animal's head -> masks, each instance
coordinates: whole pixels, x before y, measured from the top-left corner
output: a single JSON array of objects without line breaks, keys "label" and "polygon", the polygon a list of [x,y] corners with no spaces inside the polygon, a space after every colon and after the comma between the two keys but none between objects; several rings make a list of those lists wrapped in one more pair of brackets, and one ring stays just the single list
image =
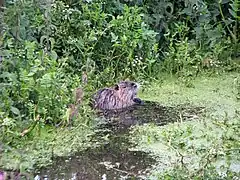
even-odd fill
[{"label": "animal's head", "polygon": [[131,81],[122,81],[120,82],[114,86],[114,90],[116,90],[119,94],[119,96],[125,96],[127,98],[134,99],[132,98],[136,97],[138,90],[140,86],[138,83]]}]

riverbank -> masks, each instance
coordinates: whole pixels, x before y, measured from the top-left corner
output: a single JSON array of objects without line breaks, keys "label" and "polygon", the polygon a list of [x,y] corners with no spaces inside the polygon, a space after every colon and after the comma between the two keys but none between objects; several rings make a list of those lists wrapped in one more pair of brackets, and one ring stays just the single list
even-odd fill
[{"label": "riverbank", "polygon": [[[153,82],[147,86],[143,85],[140,97],[145,100],[157,102],[166,107],[170,106],[172,107],[181,105],[183,107],[204,107],[205,112],[200,116],[196,118],[190,117],[191,121],[172,123],[161,127],[151,123],[133,127],[129,138],[136,147],[131,150],[143,151],[152,155],[157,161],[156,167],[152,171],[152,177],[161,176],[164,171],[171,175],[171,169],[176,167],[192,165],[191,169],[198,169],[202,168],[200,161],[203,160],[207,152],[220,149],[220,153],[225,153],[224,145],[228,145],[228,150],[232,148],[235,142],[235,148],[239,148],[237,141],[239,131],[233,131],[233,127],[238,126],[239,115],[235,111],[240,109],[240,103],[238,99],[238,87],[237,80],[239,73],[225,73],[211,76],[204,75],[190,81],[191,86],[186,86],[182,79],[174,77],[162,77],[162,81]],[[54,157],[66,156],[70,156],[77,152],[89,149],[93,149],[109,142],[108,134],[103,135],[102,137],[96,136],[96,129],[99,119],[88,119],[87,115],[78,120],[79,125],[71,128],[57,128],[47,127],[41,128],[40,134],[36,134],[37,130],[33,132],[36,136],[30,139],[26,137],[19,139],[19,143],[15,149],[6,148],[1,157],[1,167],[8,169],[20,168],[23,171],[29,171],[49,165],[54,163]],[[230,142],[228,140],[219,142],[222,137],[230,136],[234,139]],[[187,172],[194,176],[194,172]],[[182,157],[184,162],[180,162]],[[223,119],[227,119],[226,123]]]},{"label": "riverbank", "polygon": [[240,74],[236,73],[224,73],[210,77],[206,76],[199,77],[191,81],[191,87],[186,87],[180,80],[175,78],[163,80],[161,84],[155,82],[141,94],[142,98],[147,100],[156,101],[165,106],[175,106],[180,105],[199,107],[205,107],[205,113],[195,120],[191,121],[171,123],[165,126],[161,127],[151,124],[143,126],[135,126],[131,132],[131,140],[136,146],[135,150],[140,150],[153,155],[158,162],[152,173],[151,178],[190,178],[197,177],[215,178],[220,175],[224,178],[231,178],[240,173],[240,160],[238,155],[240,147],[240,130],[240,118],[239,83]]}]

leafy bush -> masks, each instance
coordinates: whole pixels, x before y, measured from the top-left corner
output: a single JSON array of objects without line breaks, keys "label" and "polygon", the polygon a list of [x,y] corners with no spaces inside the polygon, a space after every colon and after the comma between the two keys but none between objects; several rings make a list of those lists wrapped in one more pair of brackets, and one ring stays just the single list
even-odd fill
[{"label": "leafy bush", "polygon": [[[180,0],[182,1],[160,0],[154,0],[144,1],[140,0],[134,1],[123,0],[117,1],[111,0],[113,1],[109,1],[107,5],[110,12],[122,12],[123,7],[125,3],[129,6],[135,6],[142,7],[144,15],[144,20],[154,31],[158,33],[157,38],[159,45],[159,52],[161,56],[163,55],[164,60],[164,52],[170,52],[169,46],[171,43],[165,35],[172,31],[176,30],[174,25],[176,22],[181,23],[185,23],[185,26],[188,27],[188,31],[186,33],[186,37],[188,37],[188,41],[195,41],[196,48],[202,51],[208,51],[208,47],[211,46],[212,48],[217,44],[224,41],[228,38],[233,42],[231,46],[228,56],[236,57],[239,47],[239,31],[236,30],[239,29],[239,10],[240,12],[239,0],[216,1],[206,1],[202,0],[198,1]],[[174,40],[180,40],[177,35]]]},{"label": "leafy bush", "polygon": [[[6,0],[6,7],[0,13],[0,135],[0,141],[11,146],[23,148],[24,144],[18,146],[22,142],[21,136],[35,138],[35,134],[40,128],[48,132],[48,124],[57,125],[61,122],[69,122],[72,106],[75,102],[73,92],[78,86],[83,88],[85,97],[83,105],[79,109],[79,116],[75,122],[90,127],[80,131],[72,146],[78,150],[78,136],[84,136],[83,141],[88,140],[87,134],[92,131],[91,126],[93,122],[92,113],[87,105],[90,94],[98,88],[126,78],[136,80],[149,80],[160,77],[159,73],[177,74],[181,77],[186,78],[189,87],[188,77],[192,77],[205,67],[214,69],[225,66],[229,70],[238,70],[239,64],[233,63],[231,58],[238,55],[240,33],[239,28],[239,13],[240,5],[239,0],[209,1],[200,0],[196,1],[186,0],[175,1],[165,0],[151,0],[147,1],[139,0],[111,0],[107,1],[99,0],[45,0],[41,1],[31,0]],[[187,169],[177,167],[177,171],[169,172],[159,176],[164,178],[179,177],[186,177]],[[71,151],[72,147],[65,144],[76,135],[77,128],[65,136],[56,135],[64,145],[63,149],[68,146],[67,151]],[[48,137],[51,140],[41,141],[38,150],[45,149],[45,144],[49,149],[42,153],[45,157],[50,157],[50,147],[54,140]],[[81,77],[83,72],[87,73],[88,84],[82,84]],[[239,100],[239,83],[236,79],[236,96]],[[179,141],[174,144],[179,147],[183,144]],[[212,169],[209,165],[206,170]],[[61,141],[63,136],[66,141]],[[30,159],[26,155],[25,159]],[[38,156],[42,156],[40,152]]]},{"label": "leafy bush", "polygon": [[[162,70],[172,74],[176,73],[182,75],[196,75],[201,69],[205,67],[212,68],[218,68],[223,66],[229,64],[229,55],[233,54],[233,50],[231,46],[231,42],[229,39],[225,40],[220,38],[224,35],[221,35],[221,31],[218,31],[220,35],[219,39],[213,38],[211,40],[211,35],[205,39],[210,39],[208,45],[205,44],[203,47],[197,45],[202,40],[189,40],[189,37],[187,35],[189,31],[189,27],[184,23],[179,23],[174,23],[173,29],[169,33],[165,34],[165,38],[169,41],[169,51],[164,52],[163,54],[165,58],[162,64]],[[226,53],[227,49],[229,51]]]},{"label": "leafy bush", "polygon": [[8,4],[7,9],[3,12],[2,39],[0,54],[2,62],[0,68],[0,105],[1,121],[2,125],[1,129],[3,134],[11,132],[16,132],[13,137],[18,137],[23,129],[27,127],[30,129],[37,123],[44,127],[46,123],[55,125],[62,121],[68,119],[69,110],[67,106],[74,102],[73,92],[77,87],[82,86],[81,81],[81,75],[83,71],[87,72],[89,84],[83,89],[87,91],[85,94],[86,99],[93,89],[107,83],[111,83],[119,79],[128,77],[132,78],[143,77],[152,73],[152,68],[155,64],[158,56],[156,40],[155,39],[156,33],[150,29],[143,21],[143,16],[140,12],[140,8],[125,6],[122,14],[116,17],[103,11],[103,3],[99,2],[93,3],[80,2],[73,7],[70,7],[61,1],[45,1],[36,3],[32,1],[18,1]]},{"label": "leafy bush", "polygon": [[143,22],[141,13],[139,8],[124,6],[123,13],[117,16],[116,17],[103,11],[103,3],[92,3],[88,4],[82,3],[74,8],[70,8],[62,2],[57,2],[52,11],[53,23],[58,29],[54,32],[53,36],[56,41],[56,53],[71,56],[73,56],[73,60],[69,63],[72,68],[69,70],[75,73],[80,73],[83,68],[88,72],[94,69],[100,78],[111,77],[108,81],[121,77],[131,77],[135,78],[141,74],[146,75],[150,73],[152,69],[151,68],[157,60],[157,45],[155,39],[156,33],[148,28],[148,26]]},{"label": "leafy bush", "polygon": [[[61,71],[64,67],[64,63],[58,63],[53,57],[42,50],[40,50],[35,42],[25,41],[21,48],[22,49],[12,49],[8,51],[9,56],[3,59],[0,77],[0,111],[3,117],[3,122],[7,118],[13,119],[18,124],[18,128],[30,123],[37,121],[37,116],[39,121],[44,123],[48,122],[55,124],[60,121],[66,110],[66,105],[73,101],[72,93],[73,89],[79,86],[79,77],[75,75],[65,74]],[[67,60],[65,59],[59,59],[59,62]],[[8,43],[11,43],[10,39]]]}]

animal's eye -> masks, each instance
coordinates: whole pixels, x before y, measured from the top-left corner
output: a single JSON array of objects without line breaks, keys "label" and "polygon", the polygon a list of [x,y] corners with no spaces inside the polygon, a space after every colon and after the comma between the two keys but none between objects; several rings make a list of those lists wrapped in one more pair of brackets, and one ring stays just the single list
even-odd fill
[{"label": "animal's eye", "polygon": [[136,83],[131,83],[131,86],[134,86],[135,84]]}]

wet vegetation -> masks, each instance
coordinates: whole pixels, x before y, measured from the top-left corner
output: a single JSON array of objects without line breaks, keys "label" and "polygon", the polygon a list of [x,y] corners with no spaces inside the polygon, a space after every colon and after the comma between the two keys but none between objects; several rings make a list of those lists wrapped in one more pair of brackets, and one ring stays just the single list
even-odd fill
[{"label": "wet vegetation", "polygon": [[[240,125],[240,49],[239,41],[240,33],[240,0],[219,0],[205,1],[181,0],[176,2],[169,0],[152,0],[148,1],[136,0],[108,0],[46,0],[40,1],[30,0],[0,1],[0,144],[0,179],[4,176],[34,176],[38,177],[46,175],[51,178],[100,179],[128,178],[167,179],[233,179],[239,177]],[[125,79],[136,81],[141,84],[140,98],[146,103],[118,111],[98,113],[89,105],[91,95],[100,88],[111,85]]]},{"label": "wet vegetation", "polygon": [[[239,177],[239,138],[240,116],[239,111],[240,107],[240,103],[237,97],[238,89],[234,82],[239,78],[239,73],[223,73],[223,74],[210,77],[206,76],[202,76],[192,81],[192,88],[188,88],[180,83],[176,78],[164,80],[161,84],[152,84],[152,87],[142,96],[149,100],[154,99],[167,106],[172,106],[180,104],[187,106],[198,106],[205,107],[201,114],[193,120],[173,123],[160,127],[152,123],[141,126],[136,126],[132,129],[130,142],[136,145],[132,150],[140,150],[153,155],[158,161],[154,170],[152,170],[150,179],[194,179],[233,179]],[[178,117],[183,117],[180,113]]]},{"label": "wet vegetation", "polygon": [[[60,179],[63,177],[69,179],[73,177],[93,180],[97,177],[100,178],[105,176],[111,179],[116,179],[120,177],[125,178],[142,178],[148,175],[152,164],[156,164],[156,160],[148,155],[148,153],[138,150],[135,151],[128,148],[135,146],[130,141],[129,137],[130,128],[139,125],[147,124],[151,123],[160,126],[173,122],[177,122],[189,120],[191,117],[196,119],[203,113],[203,108],[169,107],[165,107],[153,102],[145,102],[144,106],[135,105],[123,111],[115,112],[110,112],[100,115],[99,117],[104,119],[106,122],[99,127],[99,131],[98,136],[108,135],[109,142],[96,148],[91,148],[69,157],[57,158],[52,165],[36,173],[36,177],[46,177],[52,179],[56,178]],[[179,113],[183,114],[180,119]],[[105,129],[109,130],[104,132]],[[66,173],[66,169],[68,169]]]}]

